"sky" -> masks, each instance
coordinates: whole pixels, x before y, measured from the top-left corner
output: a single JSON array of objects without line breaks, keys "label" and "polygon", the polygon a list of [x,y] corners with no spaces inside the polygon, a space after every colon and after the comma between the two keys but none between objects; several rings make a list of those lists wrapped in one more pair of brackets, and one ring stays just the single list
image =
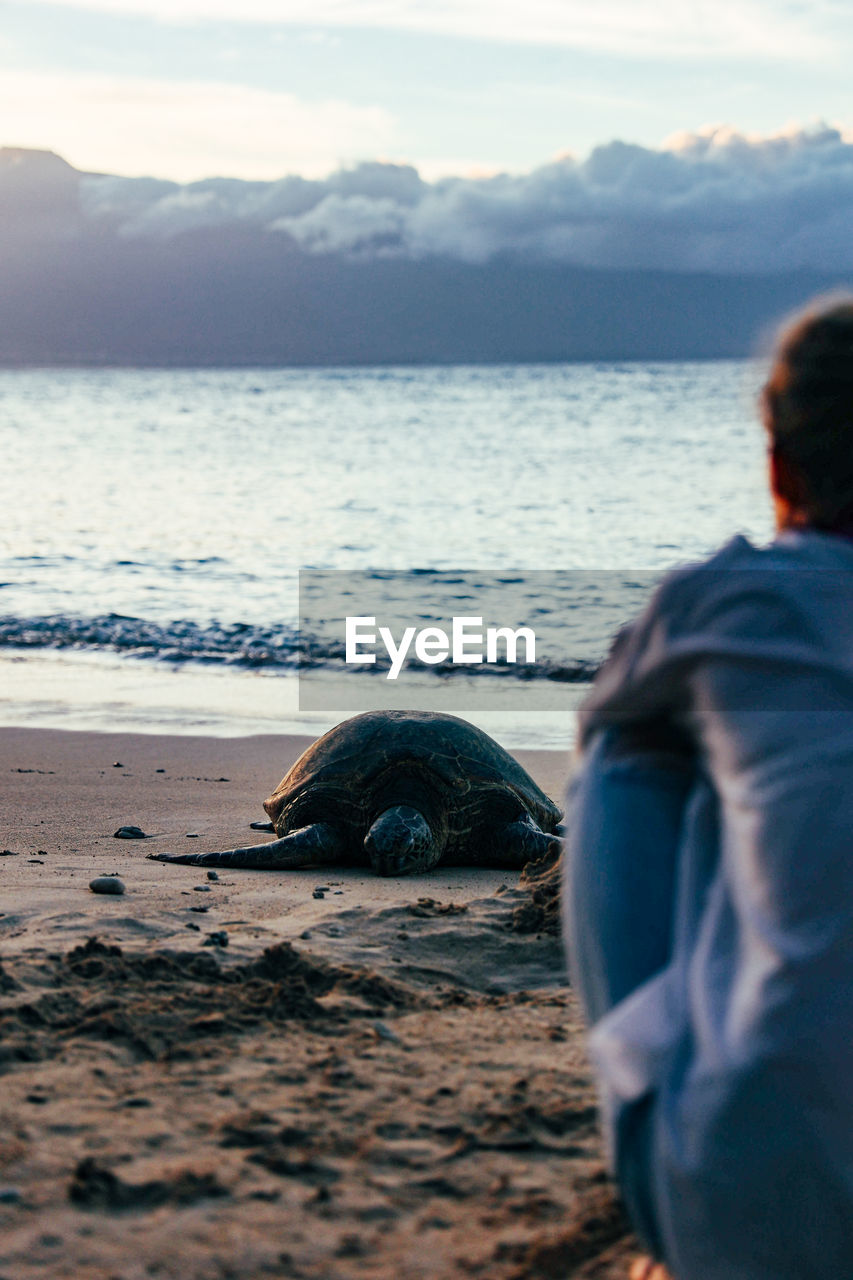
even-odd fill
[{"label": "sky", "polygon": [[0,0],[0,362],[278,363],[690,357],[747,353],[760,331],[816,293],[853,283],[853,113],[848,86],[853,44],[849,0],[351,0]]},{"label": "sky", "polygon": [[238,0],[29,0],[0,4],[0,145],[55,150],[79,170],[189,182],[214,176],[269,181],[294,173],[313,179],[375,159],[413,165],[423,178],[529,173],[567,155],[583,162],[597,146],[617,140],[651,149],[671,148],[673,135],[708,134],[710,125],[726,125],[751,141],[834,124],[843,140],[853,136],[848,70],[853,58],[853,21],[848,0],[671,0],[645,5],[632,0]]}]

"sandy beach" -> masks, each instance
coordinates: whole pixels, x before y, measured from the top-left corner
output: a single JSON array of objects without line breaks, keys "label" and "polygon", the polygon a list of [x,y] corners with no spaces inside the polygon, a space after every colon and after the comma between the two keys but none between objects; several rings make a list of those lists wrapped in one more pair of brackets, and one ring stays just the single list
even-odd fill
[{"label": "sandy beach", "polygon": [[[0,1278],[240,1280],[258,1277],[622,1277],[635,1247],[604,1174],[593,1094],[578,1011],[566,982],[559,939],[544,926],[518,873],[450,867],[413,879],[386,880],[353,870],[223,873],[212,882],[202,869],[149,862],[147,852],[205,851],[245,842],[249,822],[309,739],[273,737],[216,738],[0,729],[0,1074]],[[518,751],[518,758],[550,795],[560,799],[567,765],[563,753]],[[124,896],[97,896],[87,888],[94,875],[120,874]],[[144,841],[113,838],[124,824],[142,828]]]}]

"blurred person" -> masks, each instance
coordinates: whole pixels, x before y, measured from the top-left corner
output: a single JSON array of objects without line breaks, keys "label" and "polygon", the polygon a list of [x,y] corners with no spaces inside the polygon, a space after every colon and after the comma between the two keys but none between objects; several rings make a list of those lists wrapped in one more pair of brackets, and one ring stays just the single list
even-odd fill
[{"label": "blurred person", "polygon": [[610,1160],[632,1222],[650,1252],[630,1272],[638,1280],[839,1280],[853,1275],[853,298],[818,303],[783,331],[762,397],[777,534],[766,548],[736,536],[706,562],[668,575],[639,619],[620,634],[580,714],[579,768],[569,790],[563,908],[571,972],[587,1014]]}]

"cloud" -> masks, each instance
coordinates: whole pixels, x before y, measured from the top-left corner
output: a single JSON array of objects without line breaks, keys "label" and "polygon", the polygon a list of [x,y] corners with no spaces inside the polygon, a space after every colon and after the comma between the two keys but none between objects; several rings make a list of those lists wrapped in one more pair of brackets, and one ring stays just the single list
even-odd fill
[{"label": "cloud", "polygon": [[407,210],[389,198],[370,198],[360,195],[345,197],[331,193],[310,211],[300,216],[283,217],[271,224],[271,229],[289,232],[303,248],[313,253],[338,253],[380,256],[384,254],[397,254],[404,249]]},{"label": "cloud", "polygon": [[[364,247],[374,223],[387,222],[392,210],[400,232],[409,213],[431,189],[411,166],[369,161],[350,169],[340,169],[322,181],[291,175],[272,182],[250,182],[216,177],[185,185],[143,178],[87,177],[80,182],[78,196],[80,209],[86,218],[111,224],[122,237],[169,237],[200,229],[242,224],[269,231],[293,231],[293,238],[318,252],[351,252]],[[345,230],[345,223],[360,219],[363,234],[356,224]]]},{"label": "cloud", "polygon": [[142,14],[166,22],[233,21],[306,26],[310,28],[359,27],[405,30],[493,40],[623,52],[643,56],[708,56],[816,58],[833,53],[831,32],[845,32],[847,21],[843,10],[830,0],[793,5],[780,0],[677,0],[660,0],[654,5],[637,4],[635,0],[600,0],[594,6],[583,0],[396,0],[40,0],[47,3],[119,14]]},{"label": "cloud", "polygon": [[376,106],[358,106],[335,100],[307,102],[289,94],[238,85],[203,82],[169,82],[144,78],[36,73],[4,70],[0,83],[0,116],[15,133],[8,141],[20,147],[49,148],[58,151],[79,168],[115,173],[130,170],[185,182],[234,169],[259,180],[273,179],[290,170],[313,176],[327,174],[351,155],[382,154],[393,142],[394,126],[390,113]]},{"label": "cloud", "polygon": [[339,170],[324,179],[290,175],[270,182],[214,178],[192,183],[81,174],[53,152],[0,149],[0,364],[226,366],[594,360],[729,357],[749,353],[759,332],[813,295],[853,279],[853,147],[838,130],[824,127],[755,139],[724,128],[679,136],[658,149],[611,142],[580,162],[568,156],[528,173],[426,182],[409,166],[373,162]]},{"label": "cloud", "polygon": [[834,273],[853,270],[853,145],[835,127],[793,128],[769,137],[751,137],[725,127],[678,135],[656,150],[616,141],[596,149],[582,163],[567,156],[526,174],[424,182],[412,167],[374,162],[335,172],[324,180],[288,177],[269,183],[216,179],[183,186],[136,179],[82,178],[79,197],[85,218],[130,238],[187,236],[202,228],[243,225],[312,256],[344,255],[356,260],[440,258],[479,265],[503,257],[530,263],[556,263],[610,269],[701,271],[720,274],[767,273],[805,269]]}]

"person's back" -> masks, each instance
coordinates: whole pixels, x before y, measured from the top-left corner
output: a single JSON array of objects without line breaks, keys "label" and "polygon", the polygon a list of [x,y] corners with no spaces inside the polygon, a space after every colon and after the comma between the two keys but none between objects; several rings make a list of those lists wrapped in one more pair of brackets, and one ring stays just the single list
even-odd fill
[{"label": "person's back", "polygon": [[[853,512],[853,307],[845,306],[807,320],[790,333],[774,372],[790,397],[797,391],[797,342],[808,350],[803,440],[785,443],[786,409],[773,402],[773,378],[767,394],[781,532],[772,546],[760,550],[738,537],[703,565],[671,575],[638,623],[618,643],[581,715],[588,765],[575,794],[566,909],[575,968],[594,1025],[591,1039],[620,1179],[638,1228],[681,1280],[802,1280],[853,1275],[853,710],[853,541],[846,526]],[[620,873],[644,839],[651,852],[649,874],[668,879],[669,915],[656,921],[660,964],[613,928],[635,912],[638,932],[649,931],[641,902],[625,902],[616,918],[606,897],[620,898]],[[673,802],[660,785],[668,764],[659,749],[661,725],[692,752],[689,775],[682,766],[678,836],[663,858],[653,846],[673,839],[656,815]],[[643,773],[643,734],[654,742],[654,768]],[[612,810],[620,809],[621,834],[612,829]],[[621,988],[608,983],[607,970],[619,971]]]}]

